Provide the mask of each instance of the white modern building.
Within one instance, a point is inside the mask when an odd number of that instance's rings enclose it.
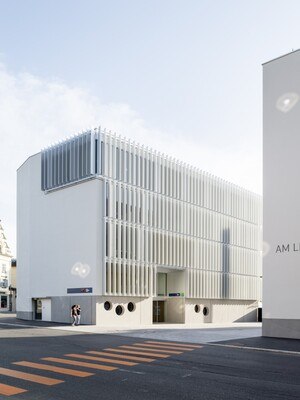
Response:
[[[263,91],[264,171],[264,239],[266,251],[263,264],[264,281],[263,286],[263,335],[275,337],[300,338],[300,204],[300,185],[298,184],[300,167],[299,155],[300,141],[300,51],[298,50],[263,64]]]
[[[83,310],[82,323],[112,326],[150,324],[154,322],[169,322],[191,324],[211,322],[248,321],[256,320],[257,306],[261,298],[261,197],[216,177],[133,142],[98,129],[84,133],[43,150],[27,159],[18,170],[17,211],[18,295],[17,309],[19,318],[27,319],[38,318],[60,322],[70,322],[70,305],[79,303]]]
[[[12,297],[10,292],[11,276],[11,261],[12,257],[11,253],[1,221],[0,222],[0,311],[9,311],[12,307]]]

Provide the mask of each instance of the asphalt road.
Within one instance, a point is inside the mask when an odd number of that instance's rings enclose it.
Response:
[[[225,343],[225,346],[204,344],[199,347],[191,347],[186,343],[165,344],[160,340],[143,339],[115,335],[83,334],[47,329],[48,324],[30,323],[2,318],[0,326],[0,390],[11,393],[10,398],[31,400],[40,399],[54,400],[67,399],[119,399],[123,400],[172,399],[208,399],[212,400],[225,399],[252,399],[300,399],[300,362],[299,341],[290,341],[291,345],[287,346],[293,353],[277,352],[279,343],[270,346],[270,351],[260,351],[255,348],[268,347],[266,342],[262,345],[257,340],[250,342],[246,340]],[[26,391],[14,395],[15,388]],[[84,357],[99,357],[103,360],[88,359]],[[53,368],[57,371],[49,371],[41,368]],[[7,399],[7,395],[1,394],[0,399]],[[103,354],[88,353],[94,350]],[[80,374],[85,376],[72,376]]]

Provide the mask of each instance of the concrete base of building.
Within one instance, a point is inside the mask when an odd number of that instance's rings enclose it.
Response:
[[[18,319],[25,320],[33,320],[33,312],[27,311],[17,311],[16,316]]]
[[[210,323],[220,323],[243,322],[257,322],[257,307],[258,305],[256,301],[246,300],[206,299],[186,299],[185,304],[185,323],[189,324]],[[196,312],[196,305],[198,306],[200,311]]]
[[[257,301],[214,299],[187,299],[183,297],[167,297],[161,296],[153,298],[121,296],[103,296],[79,295],[77,296],[67,296],[43,298],[38,300],[41,302],[40,313],[37,318],[45,321],[49,321],[63,323],[72,323],[71,310],[72,305],[76,304],[80,304],[82,310],[81,319],[81,324],[86,325],[96,325],[100,327],[140,326],[149,325],[153,323],[173,323],[191,325],[210,323],[253,322],[257,321]],[[30,320],[34,319],[37,315],[34,309],[36,300],[33,303],[33,310],[26,312],[22,311],[17,313],[17,318]]]
[[[296,339],[300,339],[300,319],[271,319],[263,318],[262,329],[262,336],[270,337],[285,338]]]

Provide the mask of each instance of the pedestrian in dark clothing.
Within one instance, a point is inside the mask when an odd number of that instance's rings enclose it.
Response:
[[[73,327],[76,323],[77,315],[77,305],[73,305],[71,308],[71,316],[73,320],[72,325]]]

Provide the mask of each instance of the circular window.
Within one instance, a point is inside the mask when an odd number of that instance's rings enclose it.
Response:
[[[209,314],[209,310],[208,307],[204,307],[203,310],[203,315],[206,316]]]
[[[135,309],[135,304],[131,302],[129,302],[127,306],[127,308],[129,312],[133,312]]]
[[[121,315],[124,313],[124,308],[122,307],[124,306],[118,305],[115,310],[116,314],[120,316]]]
[[[109,311],[112,307],[112,304],[108,301],[107,300],[104,304],[104,306],[105,310]]]
[[[195,305],[194,310],[197,314],[198,313],[200,312],[200,306],[199,305]]]

